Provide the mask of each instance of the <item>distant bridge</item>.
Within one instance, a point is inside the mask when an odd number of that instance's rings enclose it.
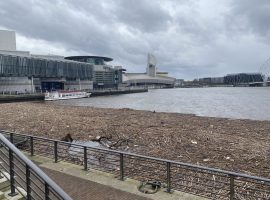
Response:
[[[270,86],[270,81],[268,80],[269,81],[257,82],[251,82],[247,84],[251,87],[257,87],[266,86]]]

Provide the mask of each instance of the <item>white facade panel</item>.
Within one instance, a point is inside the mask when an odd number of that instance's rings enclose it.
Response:
[[[14,31],[0,30],[0,50],[11,51],[16,51],[16,36]]]

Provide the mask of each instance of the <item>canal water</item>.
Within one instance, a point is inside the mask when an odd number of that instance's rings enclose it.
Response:
[[[108,96],[94,97],[82,99],[67,100],[63,101],[47,102],[47,103],[76,106],[85,106],[109,108],[128,108],[140,110],[147,110],[159,112],[167,112],[188,113],[195,114],[199,116],[222,117],[229,118],[249,119],[266,120],[270,120],[270,87],[259,87],[255,88],[245,87],[218,87],[214,88],[184,88],[162,89],[149,90],[149,92]]]

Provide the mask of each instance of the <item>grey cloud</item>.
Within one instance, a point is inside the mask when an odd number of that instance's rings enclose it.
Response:
[[[255,33],[257,33],[264,37],[268,36],[269,39],[270,35],[270,1],[266,0],[259,0],[261,1],[253,0],[239,0],[233,2],[232,7],[233,14],[232,17],[239,21],[238,26],[243,28],[243,23],[245,26],[245,31],[250,30],[251,30]]]
[[[119,3],[116,10],[117,16],[117,20],[121,22],[139,30],[143,32],[147,32],[166,31],[169,25],[169,23],[171,19],[170,13],[166,12],[158,3],[155,3],[158,1],[151,0],[147,1],[143,0],[132,0],[128,1],[124,0],[119,0],[118,3]]]
[[[112,1],[102,0],[98,1],[90,0],[58,0],[39,1],[27,0],[23,1],[16,0],[0,1],[0,26],[17,31],[20,35],[30,38],[43,40],[53,46],[57,45],[66,52],[92,54],[113,57],[117,64],[123,64],[130,72],[145,72],[147,52],[151,52],[156,55],[159,69],[163,71],[169,71],[171,75],[181,78],[187,78],[191,79],[209,75],[213,76],[233,72],[257,71],[258,63],[263,63],[267,58],[270,47],[265,41],[269,40],[270,14],[268,1],[243,0],[231,1],[223,0],[217,1],[213,0],[189,1],[171,0],[167,1],[159,0],[128,0],[118,0]]]

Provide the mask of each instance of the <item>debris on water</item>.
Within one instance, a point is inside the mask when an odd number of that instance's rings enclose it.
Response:
[[[161,182],[159,181],[151,181],[147,180],[149,181],[142,181],[138,187],[138,190],[143,193],[146,194],[153,194],[157,192],[161,187]]]
[[[191,140],[192,145],[193,144],[197,144],[197,141],[193,140]]]
[[[66,134],[62,139],[61,137],[61,141],[69,142],[73,142],[73,137],[72,139],[71,134]]]
[[[89,147],[99,147],[104,148],[104,146],[98,142],[90,141],[75,141],[71,143],[74,144],[78,144]]]
[[[50,138],[59,140],[69,132],[74,140],[83,141],[91,141],[98,136],[112,136],[107,145],[103,145],[106,139],[101,139],[101,144],[94,144],[103,148],[110,148],[125,151],[127,146],[129,147],[128,151],[131,152],[145,155],[195,164],[199,161],[205,166],[229,170],[233,170],[237,169],[240,172],[247,172],[253,175],[268,177],[270,173],[269,162],[270,125],[269,121],[250,120],[242,119],[241,120],[209,117],[201,117],[190,114],[170,113],[160,112],[152,113],[153,109],[150,111],[146,111],[127,109],[117,109],[71,106],[64,106],[51,104],[33,103],[15,103],[0,104],[0,118],[2,130],[14,131],[31,135]],[[209,162],[202,162],[206,158],[210,158]],[[45,147],[41,146],[39,147],[42,151]]]
[[[203,159],[204,162],[208,162],[210,159],[208,157],[207,159]]]

